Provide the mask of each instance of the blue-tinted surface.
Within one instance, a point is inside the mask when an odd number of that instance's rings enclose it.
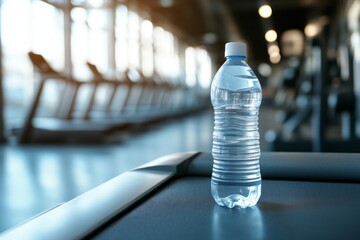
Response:
[[[114,177],[119,174],[162,156],[176,152],[191,151],[211,152],[213,121],[213,114],[211,110],[185,118],[166,121],[152,127],[146,131],[142,130],[135,134],[121,134],[121,143],[97,145],[52,145],[0,146],[0,232],[5,230],[37,214],[75,197]],[[273,110],[269,108],[261,108],[260,116],[261,150],[267,150],[264,141],[264,132],[274,126],[274,117]]]
[[[41,212],[53,207],[62,202],[68,201],[73,198],[116,176],[121,173],[162,156],[175,152],[192,151],[210,151],[213,122],[212,112],[205,112],[190,117],[163,122],[150,128],[137,133],[121,135],[122,142],[102,145],[76,145],[72,146],[42,145],[14,146],[0,146],[0,231],[3,231]]]

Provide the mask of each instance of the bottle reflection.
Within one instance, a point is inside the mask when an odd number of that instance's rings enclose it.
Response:
[[[263,239],[264,235],[263,223],[262,214],[257,206],[251,208],[241,209],[229,209],[215,205],[214,206],[212,216],[212,233],[213,239],[240,239],[240,235],[242,239]]]

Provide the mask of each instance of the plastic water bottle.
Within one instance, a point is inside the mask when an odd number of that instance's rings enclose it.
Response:
[[[255,74],[246,62],[246,44],[239,42],[230,42],[225,45],[225,53],[226,61],[217,72],[212,83],[211,90],[211,99],[215,115],[215,122],[213,136],[212,154],[214,159],[211,186],[212,194],[217,204],[231,208],[238,206],[244,208],[256,205],[261,195],[261,178],[259,162],[260,156],[260,150],[258,126],[258,113],[262,98],[262,92],[260,84]]]

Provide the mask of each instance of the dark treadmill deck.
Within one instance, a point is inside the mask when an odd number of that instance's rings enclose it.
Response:
[[[212,160],[211,155],[207,153],[188,152],[165,156],[132,171],[127,172],[60,206],[0,235],[5,239],[75,239],[79,238],[98,239],[358,239],[360,235],[360,154],[300,153],[262,153],[261,168],[263,179],[263,193],[256,207],[245,209],[228,209],[215,205],[210,192],[210,183]]]
[[[360,236],[360,208],[359,204],[360,194],[360,184],[354,184],[293,181],[265,180],[263,184],[263,192],[260,200],[256,207],[245,209],[226,209],[215,204],[210,193],[210,177],[184,177],[171,182],[157,193],[149,198],[127,213],[115,219],[101,228],[89,238],[96,239],[355,239],[355,236]]]

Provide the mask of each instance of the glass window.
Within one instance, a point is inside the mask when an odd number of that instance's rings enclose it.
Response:
[[[31,31],[31,47],[34,52],[39,53],[45,55],[47,60],[50,61],[52,66],[57,69],[63,70],[64,66],[64,35],[63,12],[49,4],[39,1],[35,1],[32,3],[31,14],[31,20],[32,24]]]
[[[54,69],[61,72],[64,70],[64,26],[63,22],[64,16],[62,11],[49,4],[39,1],[33,1],[31,7],[31,20],[32,24],[31,31],[31,49],[36,53],[41,53]],[[63,85],[57,81],[48,81],[45,86],[42,97],[42,100],[47,99],[41,102],[41,107],[37,112],[38,115],[47,116],[54,115],[60,100],[62,94],[60,90]]]
[[[128,68],[129,64],[128,57],[128,10],[126,6],[122,5],[121,5],[117,7],[116,12],[116,32],[115,30],[116,39],[115,48],[116,54],[115,59],[116,57],[116,66],[119,71],[125,72]]]
[[[181,65],[180,65],[179,46],[178,39],[173,35],[170,33],[172,36],[172,44],[171,55],[169,56],[169,60],[171,64],[170,67],[170,76],[174,82],[175,81],[179,78],[181,70],[180,72],[180,69]]]
[[[155,64],[155,68],[158,73],[163,76],[172,80],[178,77],[180,73],[179,69],[180,67],[180,63],[179,56],[177,52],[176,44],[176,40],[173,34],[167,31],[160,27],[155,27],[154,32],[154,50],[155,58],[154,56]]]
[[[132,11],[129,11],[128,18],[129,22],[128,23],[128,33],[129,39],[128,43],[129,57],[129,68],[139,70],[140,66],[140,18],[138,14]]]
[[[71,44],[72,52],[71,59],[72,57],[73,73],[74,76],[80,78],[90,78],[90,73],[86,67],[85,64],[87,60],[88,51],[89,47],[88,39],[89,33],[87,25],[87,18],[88,18],[86,9],[81,8],[75,8],[71,10],[72,25]]]
[[[199,83],[202,88],[209,88],[211,84],[211,75],[212,77],[211,68],[211,60],[206,50],[204,49],[198,48],[196,51],[197,58],[198,74]]]
[[[30,48],[29,35],[30,23],[29,19],[30,11],[30,1],[22,1],[22,5],[15,1],[3,1],[1,8],[1,30],[3,62],[3,73],[4,99],[7,105],[5,107],[5,118],[14,118],[21,117],[24,113],[24,105],[31,95],[33,85],[33,81],[29,81],[32,77],[32,67],[26,55]]]
[[[42,54],[57,71],[65,71],[65,67],[71,64],[74,76],[78,79],[83,80],[91,79],[92,75],[86,65],[86,61],[92,62],[104,73],[109,73],[113,59],[109,59],[110,50],[112,50],[112,27],[115,27],[115,54],[116,70],[123,71],[130,69],[135,69],[150,78],[155,72],[169,81],[185,81],[188,86],[201,86],[205,88],[209,87],[211,80],[211,62],[206,50],[188,47],[171,32],[159,26],[154,26],[151,21],[141,18],[137,12],[130,10],[123,3],[119,3],[115,10],[115,26],[112,26],[110,7],[105,0],[88,1],[84,0],[71,0],[72,8],[65,7],[69,2],[57,0],[49,1],[19,0],[15,1],[2,1],[1,14],[1,32],[3,48],[4,87],[6,105],[5,112],[5,117],[11,116],[21,118],[24,114],[36,87],[34,79],[33,68],[26,54],[30,51]],[[45,107],[41,112],[49,112],[48,110],[56,110],[61,94],[58,81],[53,81],[46,85],[43,98],[47,100],[42,103]],[[65,41],[70,41],[71,63],[65,63]],[[68,17],[71,17],[71,30],[70,39],[65,39],[68,35],[64,24]],[[79,99],[84,99],[87,95],[86,90],[82,89],[79,93]],[[100,93],[99,102],[105,102],[106,93]],[[50,3],[57,3],[65,8],[58,8]]]
[[[153,53],[154,49],[153,48],[153,24],[148,20],[143,20],[141,24],[141,41],[142,45],[141,46],[141,53],[142,71],[144,75],[148,77],[152,76],[154,68],[153,57],[154,59]]]
[[[164,41],[164,29],[160,27],[155,27],[154,30],[154,67],[157,73],[162,74],[163,52],[165,39]]]
[[[96,64],[101,71],[106,72],[109,70],[108,55],[108,23],[109,17],[108,19],[109,14],[107,9],[94,9],[89,11],[88,15],[89,37],[89,45],[88,54],[89,52],[88,60],[93,63]]]
[[[196,65],[197,63],[196,58],[195,49],[191,47],[187,47],[185,51],[185,66],[186,80],[186,84],[190,87],[192,87],[196,85]]]
[[[106,9],[96,9],[86,10],[82,8],[74,8],[71,13],[72,21],[73,19],[72,28],[72,33],[71,37],[72,41],[72,55],[73,73],[75,77],[82,79],[88,79],[91,75],[85,63],[89,61],[97,66],[100,71],[107,72],[108,70],[108,15]]]
[[[33,51],[44,55],[44,56],[54,68],[62,70],[64,66],[63,21],[63,13],[49,4],[40,1],[20,0],[18,1],[3,1],[1,8],[1,29],[3,57],[3,82],[4,90],[5,110],[4,114],[6,119],[23,118],[34,94],[35,86],[33,71],[33,67],[28,57],[28,52]],[[56,83],[51,82],[45,87],[49,93],[54,95],[45,104],[46,108],[54,109],[54,105],[56,101],[56,97],[59,93],[56,91],[57,87]]]

